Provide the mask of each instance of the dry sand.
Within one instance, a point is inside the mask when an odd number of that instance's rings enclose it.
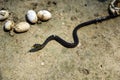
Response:
[[[111,20],[105,21],[101,23],[95,24],[88,26],[84,27],[78,31],[78,34],[80,42],[79,46],[75,48],[69,49],[66,48],[54,41],[50,42],[45,48],[39,51],[32,53],[28,52],[31,48],[33,44],[37,43],[41,43],[49,36],[53,34],[59,35],[61,37],[70,42],[72,42],[73,41],[72,36],[72,30],[79,24],[86,21],[99,17],[108,15],[108,10],[107,12],[108,5],[110,2],[110,0],[0,0],[0,8],[9,10],[11,13],[9,19],[13,19],[16,23],[18,23],[22,21],[26,21],[25,19],[25,15],[28,10],[33,9],[37,12],[38,11],[42,9],[44,9],[49,10],[52,14],[52,19],[46,22],[44,22],[32,25],[29,31],[25,33],[17,34],[16,34],[12,37],[11,37],[8,32],[3,31],[3,25],[5,21],[0,22],[0,76],[0,80],[119,80],[120,78],[120,22],[119,17]]]

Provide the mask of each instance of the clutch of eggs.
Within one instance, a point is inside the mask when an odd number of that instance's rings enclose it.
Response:
[[[28,31],[30,27],[30,26],[31,25],[26,22],[21,22],[15,25],[15,23],[13,21],[9,20],[4,24],[4,28],[6,31],[10,31],[10,30],[14,29],[14,31],[20,33]]]
[[[50,20],[52,16],[50,12],[46,10],[41,10],[36,13],[34,10],[28,10],[27,14],[26,15],[28,22],[33,23],[37,23],[38,20],[45,21],[49,20],[49,18]]]
[[[26,15],[27,20],[31,23],[37,23],[38,20],[45,21],[49,20],[49,18],[50,20],[52,16],[50,12],[46,10],[41,10],[36,13],[34,10],[28,10],[27,14]],[[13,28],[15,32],[25,32],[29,30],[30,26],[30,24],[26,22],[21,22],[15,25],[14,21],[10,20],[6,21],[6,23],[4,25],[4,29],[8,31],[12,30]],[[4,20],[8,18],[9,16],[9,12],[6,10],[0,10],[0,20]]]

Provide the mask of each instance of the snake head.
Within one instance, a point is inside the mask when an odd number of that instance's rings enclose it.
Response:
[[[28,51],[30,52],[34,52],[38,51],[42,49],[42,45],[40,44],[34,44],[30,50]]]

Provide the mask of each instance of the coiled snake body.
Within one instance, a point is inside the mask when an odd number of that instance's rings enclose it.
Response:
[[[70,43],[64,40],[58,36],[56,35],[52,35],[47,38],[44,42],[43,44],[34,44],[33,47],[29,52],[33,52],[43,49],[47,44],[49,42],[52,40],[54,40],[58,42],[63,46],[67,48],[73,48],[77,46],[79,44],[79,40],[77,35],[77,31],[81,28],[88,25],[93,24],[107,20],[114,18],[120,15],[118,13],[118,8],[116,13],[114,9],[114,12],[112,12],[113,9],[111,11],[111,6],[110,8],[109,6],[110,9],[109,8],[111,14],[112,13],[112,14],[107,16],[94,19],[80,24],[74,28],[72,35],[73,35],[73,41],[75,42],[71,43]],[[113,1],[115,2],[118,0],[114,0],[111,2],[112,4],[110,6],[113,5]],[[112,7],[112,9],[113,8],[115,7]]]

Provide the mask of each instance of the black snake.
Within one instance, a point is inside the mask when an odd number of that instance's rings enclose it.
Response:
[[[72,34],[73,36],[73,41],[75,42],[71,43],[70,43],[64,40],[58,36],[56,35],[52,35],[47,38],[44,42],[43,44],[34,44],[32,49],[28,51],[31,52],[35,52],[44,48],[47,44],[49,42],[52,40],[54,40],[61,44],[63,46],[67,48],[72,48],[76,47],[79,43],[79,40],[77,35],[77,31],[81,28],[86,26],[89,25],[101,22],[107,20],[112,19],[120,15],[117,13],[120,13],[116,11],[120,11],[120,9],[118,10],[119,9],[115,10],[113,6],[112,8],[111,5],[113,5],[115,3],[116,5],[116,3],[115,2],[119,0],[113,0],[114,2],[113,4],[113,2],[112,1],[109,7],[109,9],[110,15],[98,18],[92,20],[82,23],[75,27]],[[115,11],[112,11],[113,10]]]

